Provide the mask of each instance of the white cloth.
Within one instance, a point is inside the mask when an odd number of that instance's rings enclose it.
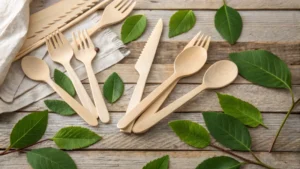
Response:
[[[20,66],[20,61],[13,64],[5,81],[0,88],[0,96],[2,100],[0,100],[0,114],[6,112],[12,112],[20,109],[28,105],[44,98],[48,96],[54,92],[50,87],[45,84],[33,81],[24,76]],[[126,56],[129,55],[129,51],[119,38],[112,31],[108,29],[94,35],[92,39],[95,44],[95,46],[99,47],[100,51],[95,58],[93,62],[93,66],[95,73],[97,73],[115,64],[121,60]],[[94,14],[83,21],[66,32],[65,35],[70,39],[71,32],[89,28],[94,25],[98,22],[100,18],[100,14]],[[34,51],[29,55],[38,57],[44,59],[48,64],[50,68],[53,74],[54,69],[58,69],[64,71],[63,67],[53,62],[48,55],[46,51],[46,47],[43,46],[38,49]],[[84,67],[82,63],[73,58],[73,59],[71,64],[80,79],[83,80],[87,78],[86,72]]]
[[[20,48],[21,48],[26,36],[28,30],[29,18],[29,6],[30,0],[0,0],[0,49],[1,53],[0,60],[0,85],[2,84],[7,74],[13,60]]]

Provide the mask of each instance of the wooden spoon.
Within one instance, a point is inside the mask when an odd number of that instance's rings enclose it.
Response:
[[[48,83],[53,89],[53,90],[57,92],[60,96],[74,111],[90,125],[93,126],[97,126],[98,122],[96,118],[85,108],[81,105],[73,98],[59,86],[54,82],[52,80],[50,76],[50,71],[48,65],[42,60],[32,56],[26,56],[22,61],[21,65],[24,72],[30,79],[37,81],[42,81]]]
[[[138,119],[133,128],[133,132],[136,133],[142,133],[148,130],[148,129],[156,124],[164,118],[179,108],[194,97],[201,92],[206,89],[216,89],[224,87],[228,85],[233,82],[236,78],[238,74],[238,69],[236,65],[232,62],[230,61],[225,60],[214,63],[208,70],[207,70],[203,78],[203,83],[199,86],[180,98],[175,101],[163,109],[149,117],[148,119],[139,120]]]
[[[131,122],[138,118],[160,95],[171,85],[176,81],[182,78],[193,74],[197,72],[202,68],[205,63],[207,59],[207,53],[205,49],[201,47],[190,47],[178,55],[175,61],[174,66],[174,72],[172,76],[171,76],[151,93],[134,108],[133,110],[128,113],[118,122],[117,127],[123,129],[128,126]]]

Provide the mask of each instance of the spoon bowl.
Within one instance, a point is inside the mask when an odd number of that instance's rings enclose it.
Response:
[[[207,59],[207,52],[204,48],[200,47],[190,47],[178,55],[175,61],[174,66],[175,73],[179,76],[188,76],[193,74],[197,72],[202,68],[205,63]]]
[[[45,81],[50,75],[50,71],[48,65],[42,60],[32,56],[28,56],[23,59],[22,58],[21,66],[23,70],[23,71],[26,75],[27,76],[31,79],[37,81]]]
[[[225,60],[217,62],[210,67],[206,72],[203,78],[203,83],[207,88],[212,89],[216,89],[224,87],[228,85],[233,82],[236,78],[238,74],[238,69],[236,65],[232,62],[227,60]]]

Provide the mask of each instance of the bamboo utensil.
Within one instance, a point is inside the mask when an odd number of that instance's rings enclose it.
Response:
[[[193,74],[197,72],[202,68],[205,63],[207,59],[207,53],[205,49],[200,47],[190,47],[177,56],[177,57],[174,64],[174,73],[164,82],[151,93],[139,104],[131,111],[122,118],[119,121],[117,126],[122,129],[126,127],[132,122],[140,116],[155,100],[156,99],[171,85],[175,82],[182,78]]]
[[[130,13],[133,9],[136,4],[137,3],[133,0],[115,0],[112,2],[105,8],[101,18],[98,24],[90,29],[88,31],[89,35],[91,36],[99,30],[111,25],[119,22],[126,18]],[[90,9],[81,15],[77,17],[72,18],[73,20],[67,23],[60,27],[55,28],[58,29],[62,32],[78,23],[85,18],[95,12],[102,7],[107,4],[110,0],[103,0],[102,2],[95,6]],[[41,46],[45,43],[45,39],[40,39],[40,40],[31,45],[21,50],[17,55],[15,60],[17,60],[21,58],[27,54],[35,49],[36,49]]]
[[[150,116],[158,111],[161,106],[164,102],[175,87],[178,82],[177,80],[176,82],[171,85],[157,100],[148,107],[146,111],[136,120],[138,121],[142,121],[145,119],[150,118]],[[193,46],[198,46],[203,47],[207,52],[208,50],[211,38],[210,36],[205,36],[199,32],[194,37],[185,47],[182,52],[186,49]]]
[[[52,80],[50,76],[50,71],[48,65],[42,60],[35,57],[29,56],[28,56],[22,60],[21,65],[24,72],[30,79],[37,81],[42,81],[47,83],[52,87],[54,91],[56,91],[65,102],[83,119],[90,125],[92,126],[96,126],[98,125],[98,121],[97,120],[93,115],[89,113],[87,109],[83,107],[73,98],[59,86],[54,82]]]
[[[107,109],[106,105],[101,92],[94,72],[92,66],[92,61],[96,55],[95,47],[93,43],[86,30],[77,33],[77,37],[74,32],[73,35],[73,40],[76,44],[73,49],[74,49],[74,53],[76,58],[80,61],[83,62],[86,68],[87,73],[94,100],[96,107],[97,112],[100,119],[103,123],[108,123],[110,120],[109,113]]]
[[[163,29],[163,23],[162,19],[159,19],[148,40],[136,64],[135,63],[135,68],[139,74],[139,78],[136,85],[133,93],[130,100],[126,113],[128,113],[141,101],[143,94],[148,75],[150,71],[155,55]],[[134,122],[132,122],[129,126],[121,130],[122,132],[131,133]]]
[[[87,93],[80,80],[76,74],[73,68],[71,67],[70,62],[72,58],[74,53],[72,47],[69,43],[68,41],[61,32],[57,31],[57,32],[50,35],[46,38],[46,43],[50,56],[53,61],[62,65],[63,65],[67,72],[74,86],[80,100],[84,107],[85,107],[96,117],[98,117],[95,106]]]
[[[134,133],[142,133],[148,130],[148,129],[156,124],[164,118],[176,110],[187,102],[193,98],[198,94],[204,90],[209,89],[217,89],[222,88],[228,85],[233,82],[236,78],[238,74],[238,69],[236,65],[232,62],[231,61],[223,60],[224,61],[219,61],[212,65],[206,72],[203,78],[203,83],[199,86],[180,98],[175,101],[163,109],[147,118],[148,119],[138,120],[135,124],[133,130]]]

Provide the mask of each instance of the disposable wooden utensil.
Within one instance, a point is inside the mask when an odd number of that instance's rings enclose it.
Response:
[[[197,72],[202,68],[205,63],[207,59],[207,53],[205,49],[201,47],[190,47],[177,56],[177,57],[174,64],[174,72],[172,76],[171,76],[151,93],[139,104],[131,111],[127,114],[119,121],[117,126],[122,129],[126,127],[133,121],[139,117],[166,89],[176,81],[182,78],[193,74]]]
[[[78,32],[77,37],[76,36],[74,32],[73,35],[73,42],[77,43],[74,46],[74,52],[75,56],[79,61],[83,62],[86,68],[87,73],[94,100],[96,107],[97,112],[100,119],[103,123],[108,123],[110,120],[109,113],[107,109],[106,105],[101,92],[94,72],[92,66],[92,61],[96,55],[95,47],[93,43],[86,30]]]
[[[177,80],[176,82],[171,85],[155,102],[153,102],[137,120],[138,121],[142,121],[145,119],[150,118],[150,116],[158,111],[161,106],[164,102],[175,87],[178,82]],[[185,47],[182,52],[186,49],[193,46],[198,46],[203,47],[207,51],[209,47],[211,37],[209,36],[205,36],[199,32],[199,33],[195,35],[195,36]]]
[[[106,27],[119,22],[126,18],[131,12],[135,6],[136,4],[135,0],[115,0],[109,4],[104,10],[103,14],[98,24],[88,30],[89,35],[91,36],[98,31],[102,30]],[[95,6],[81,15],[77,17],[71,18],[74,19],[61,27],[57,27],[57,30],[58,29],[62,32],[69,28],[73,26],[88,16],[95,12],[102,7],[107,4],[110,0],[105,0]],[[35,49],[36,49],[41,46],[45,43],[45,39],[42,39],[27,47],[22,49],[17,55],[15,60],[17,60],[21,58],[27,54]]]
[[[74,86],[80,100],[84,107],[85,107],[95,116],[93,117],[98,117],[98,115],[96,111],[96,109],[92,101],[86,91],[80,80],[76,74],[73,68],[71,67],[70,62],[72,58],[74,53],[72,47],[69,43],[67,39],[58,30],[55,34],[54,32],[53,35],[49,35],[46,39],[47,39],[46,42],[47,46],[50,56],[53,61],[62,65],[63,65],[67,72]]]
[[[97,120],[93,115],[89,113],[87,109],[82,106],[73,98],[66,92],[54,82],[52,80],[50,76],[50,71],[48,65],[42,60],[32,56],[28,56],[22,60],[21,65],[24,72],[30,79],[37,81],[42,81],[47,83],[52,87],[54,91],[56,91],[59,95],[76,113],[91,126],[95,126],[99,125]]]
[[[142,133],[146,131],[151,127],[153,126],[173,112],[204,90],[209,89],[216,89],[224,87],[228,85],[233,82],[236,78],[238,74],[238,69],[236,65],[232,62],[231,61],[223,60],[224,61],[219,61],[212,65],[206,72],[203,78],[203,83],[199,86],[180,98],[158,112],[152,115],[146,119],[140,120],[138,120],[135,124],[133,128],[133,132],[136,133]]]

